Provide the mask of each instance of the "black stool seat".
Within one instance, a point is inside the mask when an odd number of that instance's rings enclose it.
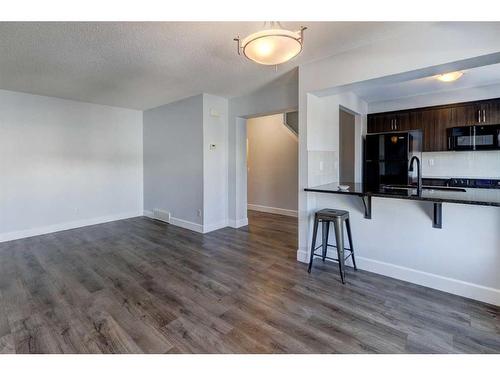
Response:
[[[323,260],[327,259],[338,262],[342,283],[345,283],[345,261],[350,257],[351,257],[355,271],[357,269],[354,256],[354,251],[348,211],[336,209],[323,209],[316,212],[314,216],[314,223],[313,234],[308,271],[310,274],[314,257],[319,255]],[[332,245],[328,243],[330,223],[333,223],[335,232],[336,245]],[[322,243],[316,248],[316,240],[319,223],[322,223]],[[327,251],[328,247],[336,248],[337,252],[337,258],[327,257]],[[346,227],[350,248],[344,248],[344,222]],[[322,254],[317,254],[316,250],[322,247]],[[350,253],[345,257],[345,251]]]

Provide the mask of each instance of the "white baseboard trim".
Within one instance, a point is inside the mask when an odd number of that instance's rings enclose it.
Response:
[[[153,219],[156,219],[153,214],[153,212],[148,210],[144,210],[143,212],[143,216]]]
[[[422,271],[362,257],[356,257],[358,267],[362,269],[387,276],[425,286],[431,288],[473,299],[496,305],[500,305],[500,290],[464,281]]]
[[[199,233],[203,233],[203,225],[185,220],[172,217],[171,216],[169,223],[171,224],[182,228],[191,230]]]
[[[133,212],[129,213],[124,213],[100,217],[55,224],[47,226],[11,232],[3,233],[0,234],[0,242],[4,242],[41,235],[88,226],[94,225],[141,216],[142,216],[142,212]]]
[[[298,212],[299,211],[286,209],[267,206],[252,204],[248,204],[247,206],[248,210],[252,210],[262,212],[270,213],[288,216],[297,217],[298,217]]]
[[[397,265],[359,256],[356,259],[358,268],[364,270],[405,281],[435,289],[449,293],[495,305],[500,306],[500,290],[460,280]],[[297,260],[304,263],[308,263],[307,251],[300,249],[297,252]]]
[[[227,220],[224,220],[220,222],[219,223],[203,225],[203,233],[207,233],[224,228],[228,226]]]
[[[308,263],[307,252],[306,250],[298,249],[297,252],[297,261],[304,263]]]
[[[224,228],[228,226],[228,221],[224,220],[218,223],[213,224],[203,225],[188,221],[172,217],[171,216],[170,221],[164,221],[164,222],[200,233],[208,233],[220,229]],[[153,216],[153,212],[148,210],[144,210],[143,216],[153,219],[163,221]]]
[[[204,233],[204,229],[202,224],[200,224],[185,220],[173,217],[170,217],[170,220],[168,221],[161,220],[154,216],[153,212],[149,210],[144,210],[143,212],[143,216],[156,220],[157,220],[168,223],[169,224],[200,233]]]
[[[248,218],[243,219],[233,220],[229,219],[227,223],[227,226],[234,228],[238,228],[243,227],[248,225]]]

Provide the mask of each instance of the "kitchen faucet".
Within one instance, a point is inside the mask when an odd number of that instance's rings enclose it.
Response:
[[[417,195],[420,196],[422,192],[422,184],[421,167],[420,160],[417,156],[413,156],[411,159],[409,167],[409,172],[413,172],[414,171],[413,167],[413,163],[416,159],[417,169]]]

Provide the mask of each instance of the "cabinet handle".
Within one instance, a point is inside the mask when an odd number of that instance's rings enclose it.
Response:
[[[451,150],[451,137],[448,137],[448,150]]]
[[[482,122],[481,121],[481,110],[478,110],[478,123]]]
[[[483,122],[486,122],[486,118],[485,111],[483,108]]]
[[[472,134],[473,132],[472,139],[472,149],[475,150],[476,150],[476,128],[474,125],[472,128]]]
[[[397,130],[397,119],[395,119],[394,122],[395,126],[394,124],[395,130]]]

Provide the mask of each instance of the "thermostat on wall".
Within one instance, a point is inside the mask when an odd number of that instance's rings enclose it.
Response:
[[[220,117],[220,113],[215,109],[210,109],[210,116],[215,117]]]

